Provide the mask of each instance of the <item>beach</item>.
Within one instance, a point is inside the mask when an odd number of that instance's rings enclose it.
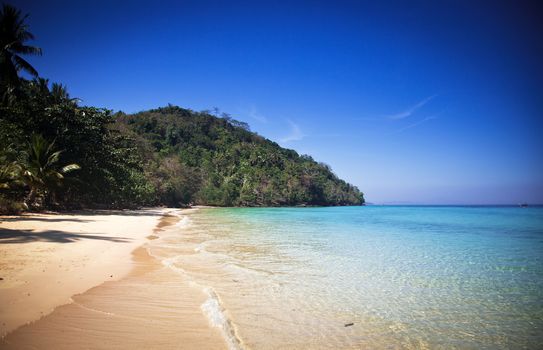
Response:
[[[162,229],[179,221],[178,211],[171,209],[148,209],[135,211],[100,211],[71,214],[27,214],[20,216],[5,216],[0,218],[0,316],[2,338],[0,348],[13,349],[38,348],[42,349],[115,348],[157,347],[163,349],[178,348],[181,343],[186,348],[225,348],[225,344],[217,329],[212,329],[200,308],[206,297],[202,292],[191,287],[178,275],[163,266],[148,254],[144,246],[159,234]]]
[[[56,215],[30,214],[17,217],[2,217],[0,240],[0,317],[5,335],[0,343],[0,349],[358,349],[528,348],[536,348],[542,341],[541,303],[543,286],[540,278],[543,268],[541,263],[543,208],[493,207],[430,207],[388,206],[382,207],[148,209],[135,211],[104,211]]]

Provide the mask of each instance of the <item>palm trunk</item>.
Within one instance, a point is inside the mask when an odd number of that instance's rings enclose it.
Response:
[[[47,206],[52,207],[57,207],[58,205],[56,192],[55,190],[51,190],[46,193],[46,202]]]
[[[25,203],[28,208],[30,208],[34,206],[37,194],[37,190],[35,187],[31,187],[30,191],[26,199],[25,198]]]

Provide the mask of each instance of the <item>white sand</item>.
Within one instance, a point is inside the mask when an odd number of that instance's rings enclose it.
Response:
[[[52,312],[54,308],[71,302],[71,296],[82,293],[106,281],[117,280],[128,274],[132,268],[131,252],[146,241],[146,237],[150,235],[161,217],[169,209],[147,209],[135,211],[100,211],[85,213],[55,215],[51,214],[26,214],[22,216],[0,216],[0,287],[0,335],[3,336],[17,328]]]

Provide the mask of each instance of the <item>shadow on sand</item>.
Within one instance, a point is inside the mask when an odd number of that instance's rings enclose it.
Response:
[[[17,230],[2,228],[0,228],[0,244],[28,243],[40,241],[45,242],[72,243],[77,241],[86,239],[97,240],[102,240],[120,243],[126,243],[132,240],[121,237],[107,236],[102,236],[98,234],[89,234],[65,232],[66,231],[51,230],[36,232],[32,230]]]
[[[109,215],[128,216],[163,216],[163,211],[162,213],[160,209],[156,209],[146,209],[132,210],[128,209],[122,210],[98,209],[78,211],[73,211],[62,213],[64,214],[82,216],[104,215],[111,216]]]
[[[72,218],[65,217],[61,218],[53,218],[52,215],[56,215],[57,213],[48,213],[47,217],[41,217],[37,215],[33,215],[32,213],[9,217],[0,217],[0,222],[21,222],[28,221],[51,222],[75,222],[84,223],[94,221],[91,219],[85,219],[74,217],[77,216],[94,216],[98,215],[103,216],[152,216],[152,217],[165,215],[158,209],[128,210],[110,210],[94,209],[96,210],[73,211],[69,211],[58,213],[60,215],[75,216]]]
[[[30,221],[51,222],[91,222],[92,220],[73,218],[58,218],[29,216],[16,216],[18,217],[14,217],[0,218],[0,223],[3,222],[21,222]]]

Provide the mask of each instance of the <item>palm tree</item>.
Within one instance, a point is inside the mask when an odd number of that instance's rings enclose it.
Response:
[[[71,104],[75,106],[80,102],[80,98],[71,98],[68,92],[66,85],[58,83],[52,83],[50,88],[49,79],[39,77],[32,80],[29,85],[31,93],[35,96],[41,96],[44,100],[43,104],[57,104],[66,103]]]
[[[65,85],[58,83],[53,83],[51,89],[51,96],[53,100],[55,103],[59,103],[63,102],[70,103],[76,105],[80,102],[80,98],[71,98],[68,92],[66,85]]]
[[[34,39],[33,34],[28,31],[28,25],[24,23],[29,15],[22,16],[20,11],[11,5],[4,4],[0,12],[0,83],[5,91],[18,87],[20,83],[19,72],[24,71],[37,78],[38,73],[33,66],[20,56],[23,55],[41,55],[42,51],[41,48],[25,45],[26,41]]]
[[[49,87],[49,79],[48,79],[40,77],[33,79],[31,82],[31,87],[38,91],[40,95],[45,96],[49,95],[50,94]]]
[[[48,142],[43,136],[34,134],[31,137],[25,157],[22,175],[24,182],[29,186],[30,191],[25,202],[29,206],[36,206],[38,198],[51,198],[55,203],[55,189],[62,185],[64,174],[81,168],[75,163],[62,166],[58,164],[62,151],[54,151],[54,142]]]

